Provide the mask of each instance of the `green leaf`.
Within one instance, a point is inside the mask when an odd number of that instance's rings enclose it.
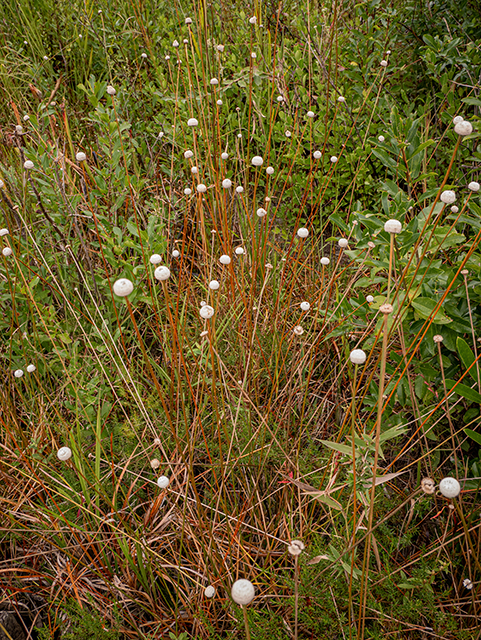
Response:
[[[334,509],[342,511],[343,509],[341,504],[332,498],[326,495],[320,493],[316,494],[312,493],[309,493],[310,496],[314,497],[322,503]]]
[[[456,346],[458,354],[465,368],[467,369],[475,362],[475,358],[474,354],[469,346],[466,341],[462,337],[458,337],[456,341]],[[470,370],[469,373],[475,382],[478,382],[477,377],[476,367],[473,366]]]
[[[473,429],[465,428],[464,431],[468,436],[481,446],[481,434],[472,430]]]
[[[481,394],[474,389],[462,383],[458,383],[453,390],[454,392],[463,397],[471,402],[481,404]],[[451,380],[446,380],[446,385],[447,389],[453,388],[456,383]]]
[[[328,447],[345,455],[351,455],[352,457],[352,447],[347,445],[340,444],[335,442],[321,440],[321,443]]]
[[[447,324],[453,321],[439,308],[434,317],[433,313],[438,303],[430,298],[426,297],[419,297],[411,301],[411,305],[414,307],[418,314],[422,319],[432,319],[437,324]]]

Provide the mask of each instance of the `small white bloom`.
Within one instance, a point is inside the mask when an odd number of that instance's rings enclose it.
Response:
[[[216,280],[211,280],[209,284],[209,288],[214,291],[218,290],[220,287],[220,283]]]
[[[222,181],[222,187],[226,189],[231,188],[232,184],[232,182],[230,179],[226,178]]]
[[[82,162],[86,160],[86,154],[83,152],[77,152],[76,157],[77,162]]]
[[[120,297],[125,297],[129,296],[132,292],[134,287],[132,282],[126,278],[122,278],[118,280],[113,284],[113,290],[114,294]]]
[[[242,133],[238,133],[237,136],[237,138],[241,139],[242,137]]]
[[[278,95],[276,99],[278,103],[282,103],[284,100],[283,96],[282,95]]]
[[[186,17],[185,20],[185,24],[188,25],[192,24],[192,19],[190,17]]]
[[[180,256],[180,252],[176,249],[175,248],[172,252],[172,257],[174,258],[178,258]]]
[[[393,219],[389,219],[391,220],[386,221],[384,225],[384,231],[391,234],[396,234],[400,233],[402,229],[402,225],[400,221]]]
[[[236,191],[239,195],[240,194],[244,192],[244,188],[242,186],[238,186],[236,187]]]
[[[108,95],[113,96],[116,94],[116,91],[114,87],[110,85],[108,85],[106,90]]]
[[[366,300],[368,303],[372,303],[374,301],[374,297],[372,295],[368,295],[366,296]]]
[[[244,253],[244,249],[241,247],[237,247],[235,250],[236,255],[243,255]]]
[[[159,488],[164,489],[168,487],[170,483],[170,481],[168,477],[163,475],[164,476],[160,476],[157,481],[157,486],[158,484]]]
[[[7,228],[3,228],[1,229],[0,230],[0,237],[4,236],[9,234],[9,232]]]
[[[305,546],[303,542],[299,540],[293,540],[288,546],[288,551],[290,555],[295,556],[299,556],[301,553],[305,548]]]
[[[268,214],[267,213],[266,209],[262,208],[258,208],[256,213],[258,217],[263,217]]]
[[[14,371],[14,376],[17,378],[21,378],[24,374],[23,370],[19,369],[18,369]]]
[[[210,80],[210,84],[213,86],[218,85],[219,82],[217,78],[213,78]]]
[[[206,185],[202,184],[203,183],[197,185],[197,191],[200,193],[204,193],[208,190],[207,189]]]
[[[47,55],[44,55],[43,58],[43,60],[48,61],[48,59],[49,59]]]
[[[388,63],[386,60],[382,60],[380,63],[381,66],[383,67],[387,67]]]
[[[251,16],[253,17],[249,18],[249,23],[253,25],[255,25],[257,22],[257,17],[255,16]]]
[[[172,44],[172,45],[174,48],[178,48],[179,46],[179,42],[176,40],[174,40]]]
[[[459,208],[455,205],[453,205],[450,210],[451,210],[451,212],[456,214],[457,213],[459,212]]]
[[[348,240],[344,238],[341,238],[338,242],[338,246],[341,248],[346,248],[348,245]]]
[[[32,364],[29,364],[26,369],[28,373],[32,373],[36,370],[36,366]]]
[[[466,589],[471,590],[473,587],[473,582],[469,579],[467,578],[463,580],[463,585]]]
[[[217,48],[217,51],[222,52],[224,51],[225,47],[226,46],[222,44],[218,44],[216,48]]]
[[[195,127],[199,124],[197,119],[195,118],[189,118],[188,122],[187,120],[187,125],[190,127]]]
[[[330,156],[332,157],[330,159],[331,163],[336,163],[338,161],[338,157],[334,156]]]
[[[162,257],[158,254],[152,254],[149,259],[151,264],[155,265],[160,263],[162,261]]]
[[[2,250],[2,252],[3,256],[7,257],[13,254],[11,247],[4,247]]]
[[[269,175],[273,175],[274,173],[274,168],[271,166],[270,166],[266,168],[266,173]]]
[[[378,141],[381,143],[383,143],[385,141],[385,137],[383,135],[379,135],[378,137]]]
[[[0,189],[4,188],[5,186],[5,182],[4,184],[3,180],[0,179]]]
[[[158,137],[160,139],[164,136],[164,132],[160,131],[162,132],[159,132]]]
[[[289,138],[289,136],[290,138],[292,134],[291,131],[287,130],[285,132],[285,136]]]
[[[215,588],[211,585],[210,585],[206,587],[204,591],[204,594],[206,598],[212,598],[214,597],[216,592]]]
[[[155,269],[154,273],[154,277],[158,280],[160,281],[164,281],[168,280],[171,274],[170,270],[168,267],[164,266],[160,266]]]
[[[221,264],[226,265],[230,264],[231,263],[231,259],[229,255],[224,254],[220,256],[219,261]]]
[[[34,163],[32,161],[28,160],[24,162],[24,168],[27,170],[33,169],[34,167]]]
[[[298,325],[299,326],[294,327],[293,332],[295,335],[299,336],[303,334],[304,332],[304,330],[302,326]]]
[[[23,117],[23,120],[26,122],[30,120],[30,116],[27,114],[26,113]]]
[[[363,350],[359,349],[354,349],[350,354],[350,359],[353,364],[363,364],[366,360],[366,354]]]
[[[148,57],[147,53],[143,52],[141,55],[142,60],[143,59],[146,59]]]
[[[194,175],[198,174],[199,170],[197,166],[192,166],[191,169],[191,173]]]
[[[450,204],[454,203],[456,199],[456,195],[454,191],[450,190],[446,190],[441,193],[440,200],[446,204]]]
[[[62,461],[66,461],[70,459],[72,455],[72,451],[69,447],[65,446],[66,447],[62,447],[57,451],[57,455],[58,459]]]
[[[170,60],[170,55],[166,55],[165,58],[166,61]]]
[[[329,265],[330,261],[331,260],[327,257],[322,257],[320,261],[323,266],[325,266]]]
[[[337,101],[341,103],[345,103],[346,101],[345,97],[343,96],[339,96],[337,99]]]
[[[254,156],[251,161],[253,166],[262,166],[263,162],[263,158],[260,156]]]
[[[272,199],[268,196],[266,196],[264,200],[265,200],[266,203],[269,203],[271,200]]]
[[[21,134],[23,133],[23,129],[22,125],[16,125],[15,128],[15,130],[17,134]]]
[[[315,159],[319,159],[323,156],[322,155],[321,151],[317,150],[315,152],[314,150],[313,156]]]
[[[473,181],[468,184],[468,189],[474,192],[478,192],[480,189],[480,185],[478,182],[474,181]]]
[[[442,479],[439,485],[439,488],[442,495],[448,498],[454,498],[458,496],[461,490],[461,487],[458,481],[454,478],[450,477],[447,477]]]
[[[310,308],[310,303],[306,301],[302,301],[300,305],[301,310],[306,311],[308,311]]]
[[[251,52],[251,57],[252,59],[256,59],[257,55],[256,52]]]
[[[230,155],[226,152],[222,152],[224,153],[221,153],[221,159],[223,160],[227,160],[229,156]]]
[[[308,111],[306,115],[309,118],[313,118],[315,117],[315,113],[312,111]]]
[[[455,125],[461,122],[463,122],[464,118],[460,115],[453,117],[453,124]]]
[[[306,228],[302,227],[297,230],[297,234],[299,238],[307,238],[309,234],[309,230]]]
[[[188,187],[184,189],[184,194],[188,196],[192,194],[192,190]]]
[[[205,319],[211,319],[214,314],[214,309],[210,305],[204,304],[200,309],[199,313],[202,318]]]
[[[216,103],[218,106],[222,106],[223,102],[221,99],[218,99],[216,102]]]
[[[232,587],[231,591],[232,599],[238,604],[243,606],[248,605],[252,601],[255,596],[255,589],[253,584],[248,580],[244,579],[240,579],[235,582]]]
[[[455,131],[458,135],[463,136],[469,135],[473,132],[473,128],[470,122],[463,120],[462,121],[457,123],[454,128]]]
[[[191,150],[186,150],[184,153],[184,157],[185,159],[189,159],[193,157],[194,154],[193,153]]]

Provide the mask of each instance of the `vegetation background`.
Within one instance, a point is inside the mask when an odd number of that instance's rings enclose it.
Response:
[[[1,404],[0,637],[27,638],[168,638],[333,638],[471,639],[481,637],[480,431],[481,209],[479,200],[481,20],[478,0],[266,1],[117,0],[3,0],[0,21],[0,330]],[[247,607],[231,599],[231,585],[241,577],[253,582],[257,596]],[[451,500],[437,490],[442,477],[457,478],[462,492]],[[112,285],[121,277],[133,282],[129,297],[116,297]],[[462,136],[453,131],[456,115],[472,123],[472,132]],[[399,235],[383,230],[388,219],[402,222]],[[165,281],[154,276],[160,260],[171,274]],[[361,348],[368,357],[356,365],[352,350]],[[212,318],[200,317],[201,303],[212,306]],[[71,458],[59,460],[60,448],[69,447]]]

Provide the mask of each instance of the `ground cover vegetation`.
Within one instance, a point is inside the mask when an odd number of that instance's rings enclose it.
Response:
[[[481,206],[479,201],[481,20],[475,1],[333,2],[299,0],[245,2],[4,0],[0,22],[0,329],[1,406],[0,637],[140,639],[168,638],[469,639],[480,637],[480,442]]]

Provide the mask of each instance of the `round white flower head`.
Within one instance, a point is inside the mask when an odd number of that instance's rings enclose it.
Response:
[[[32,161],[28,160],[24,162],[24,168],[28,170],[33,169],[34,167],[34,163]]]
[[[66,447],[62,447],[57,451],[57,455],[58,459],[62,461],[66,461],[70,459],[72,455],[72,451],[69,447],[65,446]]]
[[[22,125],[16,125],[15,128],[15,130],[17,134],[21,134],[23,133],[23,129]]]
[[[194,155],[192,151],[190,150],[186,150],[184,153],[184,158],[187,159],[191,158]]]
[[[230,264],[231,263],[231,259],[229,255],[224,254],[220,256],[219,261],[221,264],[226,265]]]
[[[251,52],[251,58],[256,59],[257,55],[256,52]]]
[[[32,364],[29,364],[26,369],[28,373],[32,373],[36,370],[36,366]]]
[[[396,234],[400,233],[402,229],[402,225],[400,221],[393,219],[389,219],[391,220],[386,221],[384,225],[384,231],[391,234]]]
[[[293,540],[288,547],[288,551],[290,555],[295,556],[299,556],[301,553],[305,548],[305,546],[303,542],[299,540]]]
[[[299,326],[294,327],[293,332],[295,335],[299,336],[303,334],[304,332],[304,330],[302,326],[298,325]]]
[[[237,138],[241,139],[242,137],[242,133],[238,133],[237,136]]]
[[[291,137],[292,134],[291,131],[287,130],[285,132],[285,136],[287,137]]]
[[[216,592],[215,588],[211,585],[210,585],[206,587],[204,591],[204,594],[206,598],[212,598],[214,597]]]
[[[368,303],[372,303],[374,301],[374,297],[372,295],[368,295],[366,296],[366,300]]]
[[[314,150],[313,156],[315,159],[319,159],[323,156],[322,155],[321,151],[317,150],[315,152]]]
[[[231,188],[232,186],[232,181],[229,179],[227,178],[222,181],[222,187],[226,189]]]
[[[306,228],[302,227],[297,230],[297,234],[299,238],[307,238],[309,234],[309,230]]]
[[[114,87],[110,85],[108,85],[106,90],[108,95],[113,96],[116,94],[116,91]]]
[[[3,228],[1,229],[0,230],[0,237],[4,236],[9,234],[9,232],[7,228]]]
[[[180,252],[176,249],[175,248],[172,252],[172,257],[177,258],[180,256]]]
[[[242,255],[244,254],[244,250],[243,247],[237,247],[235,250],[236,255]]]
[[[473,587],[473,583],[470,579],[466,578],[463,581],[463,585],[466,589],[471,590]]]
[[[190,17],[186,17],[185,20],[185,24],[188,25],[192,24],[192,19]]]
[[[308,311],[310,308],[310,303],[306,301],[304,301],[300,303],[300,306],[301,310],[306,311]]]
[[[348,240],[344,238],[341,238],[338,242],[338,246],[341,248],[346,248],[348,245]]]
[[[184,194],[187,195],[187,196],[192,194],[192,190],[189,188],[185,188],[184,190]]]
[[[172,45],[174,48],[178,48],[179,46],[179,42],[176,40],[174,40],[172,44]]]
[[[218,99],[216,102],[216,103],[218,106],[222,106],[223,102],[221,99]]]
[[[150,263],[154,265],[157,264],[158,264],[162,261],[162,257],[158,254],[152,254],[149,259]]]
[[[275,170],[274,169],[272,166],[270,166],[266,168],[266,173],[269,175],[273,175]]]
[[[165,60],[168,60],[166,61],[170,60],[170,55],[166,55],[165,58]]]
[[[4,247],[2,250],[2,252],[3,256],[7,257],[11,255],[12,255],[13,252],[11,248],[9,247]]]
[[[343,96],[339,96],[337,99],[337,101],[341,103],[345,103],[346,101],[345,97]]]
[[[249,18],[249,23],[253,25],[257,23],[257,19],[256,16],[251,16],[253,17]]]
[[[336,156],[332,156],[330,159],[331,163],[336,163],[338,161],[338,157]]]
[[[200,193],[205,193],[207,190],[207,186],[201,183],[197,185],[197,191]]]
[[[357,365],[362,364],[366,361],[366,354],[363,350],[359,349],[355,349],[351,351],[350,356],[349,356],[352,363]]]
[[[168,477],[163,475],[157,479],[157,486],[158,484],[159,488],[164,489],[168,487],[170,483],[170,481]]]
[[[314,112],[312,111],[308,111],[306,114],[307,117],[310,118],[314,118],[315,116]]]
[[[226,152],[222,152],[224,153],[221,153],[221,159],[223,160],[227,160],[229,156],[230,155]]]
[[[194,175],[198,174],[199,170],[197,166],[192,166],[191,169],[191,173]]]
[[[147,53],[143,52],[141,55],[142,60],[143,59],[146,59],[148,57]]]
[[[480,185],[478,182],[474,181],[473,181],[468,184],[468,189],[474,192],[478,192],[480,189]]]
[[[267,213],[266,209],[262,208],[258,208],[256,213],[258,217],[263,217],[268,214]]]
[[[453,117],[453,124],[455,125],[463,121],[464,120],[462,116],[460,115]]]
[[[191,118],[187,121],[187,125],[190,127],[195,127],[199,124],[197,119],[195,118]]]
[[[244,188],[242,186],[238,186],[236,187],[236,191],[239,195],[240,194],[244,192]]]
[[[212,280],[211,282],[210,280],[209,287],[210,289],[215,291],[219,289],[220,287],[220,283],[216,280]]]
[[[248,605],[252,601],[255,596],[255,589],[253,584],[249,580],[245,579],[240,579],[235,582],[232,586],[231,592],[232,598],[236,603],[243,606]]]
[[[447,477],[442,479],[439,485],[439,488],[442,495],[448,498],[454,498],[458,496],[461,490],[461,487],[458,481],[454,478],[450,477]]]
[[[48,57],[49,56],[45,55],[43,56],[43,60],[48,61]]]
[[[448,204],[453,204],[456,199],[456,195],[454,191],[450,190],[446,190],[441,193],[440,200],[445,203]]]
[[[263,158],[260,156],[254,156],[251,161],[253,166],[262,166],[263,162]]]
[[[473,132],[473,128],[470,122],[463,120],[462,121],[457,123],[454,128],[455,131],[458,135],[463,136],[469,135]]]
[[[381,66],[383,67],[387,67],[388,63],[386,60],[382,60],[380,63]]]
[[[218,85],[219,82],[217,78],[213,78],[210,80],[210,84],[213,85],[213,86]]]
[[[224,51],[225,47],[226,46],[222,44],[218,44],[216,48],[217,48],[217,51],[222,52]]]
[[[442,343],[444,339],[442,335],[441,335],[438,334],[433,336],[433,340],[436,344],[438,343]]]
[[[321,263],[321,265],[325,266],[329,265],[330,261],[331,260],[327,257],[322,257],[320,261]]]
[[[276,99],[278,103],[282,103],[284,100],[283,96],[282,95],[278,95]]]
[[[14,376],[17,378],[21,378],[24,374],[24,373],[22,369],[18,369],[14,371]]]
[[[214,309],[210,305],[204,304],[200,309],[199,313],[202,318],[205,319],[211,319],[214,314]]]
[[[385,137],[383,135],[379,135],[378,137],[378,141],[381,143],[383,143],[385,141]]]
[[[86,160],[86,154],[83,152],[77,152],[76,156],[76,160],[79,162],[82,162]]]
[[[0,179],[0,189],[4,188],[5,186],[5,182],[4,184],[3,180]]]
[[[134,288],[133,283],[129,279],[125,278],[121,278],[115,282],[113,286],[113,290],[114,294],[120,297],[124,297],[129,296],[132,292]]]
[[[154,276],[157,280],[161,281],[165,281],[169,279],[171,273],[169,268],[165,266],[161,266],[156,268],[154,272]]]
[[[455,205],[452,205],[450,209],[452,213],[456,213],[455,214],[459,212],[459,208]]]

